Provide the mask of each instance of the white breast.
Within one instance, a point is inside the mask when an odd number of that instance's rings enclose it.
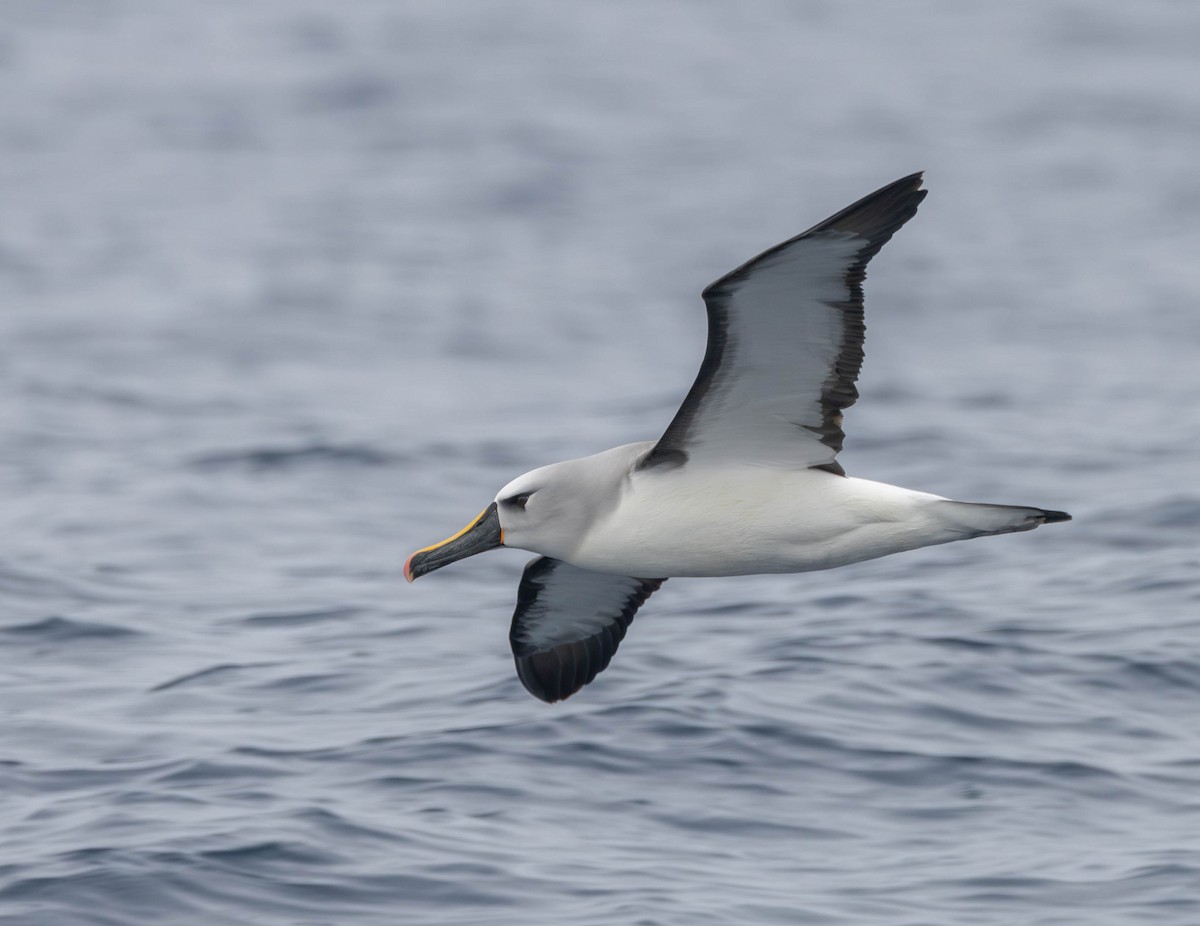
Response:
[[[648,470],[630,475],[620,501],[606,518],[592,525],[571,558],[581,568],[649,577],[700,576],[795,572],[824,569],[952,539],[933,505],[940,497],[865,480],[842,477],[812,469],[784,470],[763,467],[695,468],[686,465],[675,469]]]

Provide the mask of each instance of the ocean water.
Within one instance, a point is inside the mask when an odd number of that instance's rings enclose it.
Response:
[[[412,2],[12,0],[0,8],[0,923],[24,926],[384,926],[388,924],[856,924],[905,925],[1200,924],[1200,7],[1162,2],[986,4]],[[723,272],[890,180],[924,168],[930,197],[870,267],[867,361],[842,460],[850,473],[961,498],[1068,509],[1072,524],[914,552],[823,574],[671,581],[642,610],[609,670],[568,703],[545,706],[520,689],[506,639],[523,552],[496,551],[406,586],[404,556],[462,526],[508,479],[537,465],[660,434],[690,383],[704,347],[701,288]]]

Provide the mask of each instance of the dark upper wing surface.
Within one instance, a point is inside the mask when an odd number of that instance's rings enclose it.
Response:
[[[518,591],[518,600],[510,631],[510,641],[519,678],[529,693],[548,703],[566,698],[593,680],[598,673],[606,668],[640,605],[666,580],[647,579],[591,572],[550,557],[540,557],[527,564]]]

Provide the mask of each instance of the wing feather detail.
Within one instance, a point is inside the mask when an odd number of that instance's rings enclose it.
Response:
[[[592,681],[609,663],[640,605],[667,580],[639,578],[593,572],[546,556],[532,560],[523,572],[509,637],[519,679],[529,692],[545,702],[562,700]]]
[[[918,172],[876,191],[803,233],[768,250],[708,286],[703,293],[709,321],[708,345],[698,376],[672,422],[640,466],[677,465],[683,460],[742,461],[787,467],[808,466],[843,473],[835,458],[843,445],[842,411],[857,400],[856,382],[863,360],[864,323],[862,286],[868,262],[917,209],[927,192],[921,189],[922,175]]]

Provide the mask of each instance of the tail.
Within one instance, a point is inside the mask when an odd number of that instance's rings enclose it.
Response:
[[[1031,530],[1043,524],[1070,521],[1072,516],[1063,511],[1047,510],[1033,507],[961,502],[946,500],[938,504],[950,530],[963,533],[962,539]]]

